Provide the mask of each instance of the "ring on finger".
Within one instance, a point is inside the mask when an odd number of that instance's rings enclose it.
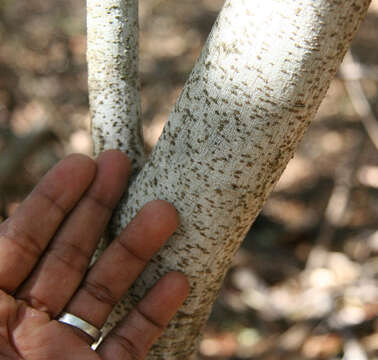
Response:
[[[93,341],[95,343],[100,339],[101,335],[101,330],[84,320],[72,314],[67,312],[62,312],[57,319],[57,321],[74,327],[77,328],[89,336]]]

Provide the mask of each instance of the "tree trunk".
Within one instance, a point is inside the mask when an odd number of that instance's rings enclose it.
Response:
[[[226,272],[241,242],[291,157],[300,139],[314,116],[343,57],[368,8],[370,0],[266,0],[262,2],[247,0],[226,0],[207,42],[170,116],[160,139],[148,161],[138,173],[114,218],[112,229],[116,235],[146,202],[155,199],[164,199],[174,204],[181,217],[180,227],[166,245],[155,257],[108,321],[110,326],[123,316],[164,273],[173,270],[183,271],[190,279],[192,288],[190,296],[147,359],[194,359],[199,337]],[[113,116],[94,120],[98,129],[94,136],[106,133],[108,124],[117,118]],[[100,66],[91,70],[99,73],[108,68],[108,59],[104,57]],[[100,111],[101,103],[91,102],[93,115]],[[103,3],[103,0],[88,0],[89,4]],[[96,82],[96,91],[107,86]],[[123,143],[130,144],[131,140],[123,139]],[[128,131],[125,136],[132,136],[133,131]],[[121,96],[116,102],[125,101]]]
[[[132,159],[134,172],[139,172],[145,161],[140,122],[140,111],[138,57],[138,0],[87,0],[87,23],[88,31],[87,42],[88,48],[87,53],[89,77],[88,81],[92,124],[92,132],[94,143],[94,152],[97,154],[106,149],[119,149],[125,152]]]

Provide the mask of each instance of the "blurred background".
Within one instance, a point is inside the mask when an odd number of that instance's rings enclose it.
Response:
[[[288,167],[243,244],[227,277],[208,324],[200,348],[202,360],[240,359],[282,360],[335,359],[357,360],[378,359],[378,228],[378,123],[378,0],[373,0],[370,10],[339,73],[333,82],[317,116]],[[45,172],[62,157],[74,151],[91,155],[92,147],[89,128],[85,50],[85,2],[81,0],[0,0],[0,221],[8,217]],[[215,20],[224,0],[143,0],[140,7],[140,25],[142,102],[146,148],[152,148]]]

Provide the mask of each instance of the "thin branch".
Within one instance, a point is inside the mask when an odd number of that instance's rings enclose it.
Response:
[[[351,152],[353,155],[346,156],[344,160],[340,162],[335,172],[334,188],[331,194],[325,211],[324,218],[316,243],[308,258],[306,266],[307,270],[318,268],[323,266],[327,258],[327,254],[337,229],[342,226],[344,217],[350,200],[353,181],[356,177],[360,162],[361,154],[364,148],[361,138],[357,143],[356,147]]]
[[[378,121],[375,116],[369,102],[361,85],[360,79],[362,78],[363,70],[361,65],[356,61],[354,59],[350,51],[349,50],[340,68],[340,72],[344,80],[346,89],[355,110],[359,115],[369,137],[378,150]]]
[[[106,149],[119,149],[125,152],[132,159],[134,173],[138,172],[143,166],[145,159],[140,120],[139,76],[138,71],[138,0],[87,0],[88,50],[88,69],[90,102],[92,115],[92,129],[96,154]]]

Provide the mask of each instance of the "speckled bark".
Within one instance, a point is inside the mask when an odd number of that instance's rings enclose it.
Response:
[[[124,226],[147,201],[159,198],[173,202],[181,215],[181,226],[141,276],[121,305],[117,307],[109,324],[113,323],[141,298],[147,289],[168,270],[179,270],[188,275],[191,281],[192,291],[188,300],[150,354],[147,359],[172,359],[179,360],[194,359],[200,332],[206,321],[215,297],[235,253],[249,228],[281,174],[314,115],[369,5],[370,0],[268,0],[262,1],[240,0],[227,0],[204,49],[175,106],[157,146],[129,190],[129,197],[123,203],[113,225],[116,232]]]
[[[141,131],[140,117],[139,81],[138,68],[138,0],[87,0],[88,55],[89,90],[92,120],[92,129],[95,154],[107,149],[118,148],[128,154],[133,161],[133,169],[137,171],[142,167],[145,161]]]

